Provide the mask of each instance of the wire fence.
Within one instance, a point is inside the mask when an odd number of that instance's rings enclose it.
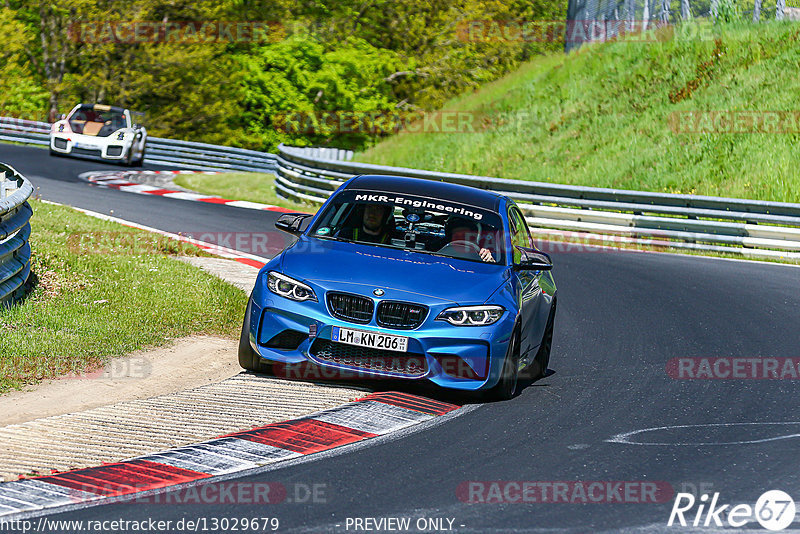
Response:
[[[756,23],[771,20],[800,20],[800,0],[569,0],[565,41],[565,48],[568,52],[586,43],[609,40],[624,34],[640,34],[662,26],[673,25],[701,18],[731,22],[738,20],[751,20]]]

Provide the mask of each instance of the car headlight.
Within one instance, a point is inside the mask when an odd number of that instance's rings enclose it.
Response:
[[[278,295],[298,302],[309,301],[317,302],[317,298],[312,288],[307,285],[292,278],[277,272],[272,271],[268,273],[267,285],[270,291]]]
[[[437,320],[444,320],[455,326],[481,326],[490,325],[498,321],[505,311],[503,307],[490,305],[482,305],[478,306],[470,306],[449,308],[443,311],[438,315]]]

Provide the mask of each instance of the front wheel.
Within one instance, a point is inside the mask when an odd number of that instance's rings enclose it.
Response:
[[[519,354],[519,331],[515,330],[510,341],[502,370],[500,379],[494,387],[486,392],[485,397],[489,400],[501,401],[513,398],[516,392],[518,380]]]
[[[530,377],[535,380],[544,377],[548,368],[552,344],[556,306],[554,301],[549,315],[542,341],[530,367]]]
[[[240,366],[246,370],[258,373],[268,374],[272,374],[272,366],[264,362],[252,348],[250,344],[249,335],[250,335],[249,328],[251,316],[251,311],[252,301],[248,303],[243,324],[238,349],[238,358]]]
[[[127,167],[131,167],[135,165],[134,158],[134,144],[132,143],[129,147],[125,158],[121,161],[123,165]]]
[[[133,162],[133,166],[138,167],[142,167],[145,157],[145,150],[146,150],[143,146],[142,150],[141,155],[139,159],[138,158],[134,164]]]

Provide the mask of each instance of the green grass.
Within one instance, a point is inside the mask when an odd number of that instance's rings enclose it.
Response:
[[[139,349],[162,346],[177,338],[197,333],[234,337],[238,335],[246,301],[244,293],[219,279],[174,258],[173,253],[202,255],[198,249],[143,232],[86,216],[69,208],[31,201],[34,211],[32,223],[33,270],[39,281],[29,297],[17,306],[0,310],[0,394],[44,379],[99,368],[113,358]]]
[[[800,111],[800,42],[800,25],[772,22],[755,26],[744,23],[713,30],[718,40],[668,40],[656,43],[613,42],[585,47],[570,55],[556,54],[536,59],[509,76],[449,102],[444,109],[498,114],[508,120],[498,127],[476,133],[402,134],[393,136],[356,157],[360,161],[425,169],[578,185],[800,202],[799,134],[735,133],[675,134],[669,126],[672,112],[702,110],[725,111]]]
[[[212,175],[198,174],[178,175],[174,180],[177,185],[202,194],[213,195],[232,200],[243,200],[273,205],[301,211],[317,210],[313,205],[293,202],[280,197],[275,193],[274,184],[275,175],[262,173],[237,172]]]

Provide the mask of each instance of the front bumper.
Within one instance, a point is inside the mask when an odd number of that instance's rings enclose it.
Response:
[[[123,160],[127,155],[129,148],[129,142],[116,140],[105,143],[98,142],[98,138],[83,136],[79,134],[63,135],[65,134],[52,134],[50,141],[50,149],[55,152],[67,155],[74,155],[87,158],[117,161]]]
[[[430,306],[428,317],[420,327],[412,330],[382,328],[373,322],[365,325],[339,320],[328,313],[323,295],[319,303],[299,303],[268,293],[254,292],[250,323],[250,341],[252,347],[262,359],[277,364],[278,376],[300,377],[302,368],[310,364],[324,371],[319,378],[351,380],[393,379],[428,380],[442,387],[463,390],[477,390],[493,387],[498,381],[516,317],[507,311],[497,323],[484,327],[458,327],[434,319],[447,305]],[[408,337],[407,352],[396,352],[357,347],[331,341],[333,326]],[[292,348],[275,348],[275,339],[290,339]]]

